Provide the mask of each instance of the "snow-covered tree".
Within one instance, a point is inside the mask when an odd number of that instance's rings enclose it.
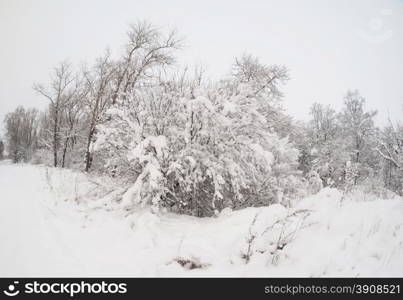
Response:
[[[110,107],[113,87],[112,85],[113,77],[115,74],[116,68],[111,60],[109,50],[103,56],[98,58],[92,68],[82,70],[87,92],[84,99],[86,116],[86,125],[84,130],[86,138],[85,153],[85,171],[88,172],[92,166],[93,158],[93,154],[91,150],[91,147],[97,127],[100,123],[104,121],[104,112]]]
[[[353,92],[349,91],[344,98],[344,107],[339,114],[329,106],[316,103],[311,107],[311,113],[312,119],[308,124],[306,129],[308,138],[306,142],[310,145],[306,151],[304,159],[305,169],[309,169],[306,165],[310,166],[312,170],[317,172],[320,176],[324,185],[329,185],[338,187],[342,187],[349,184],[351,178],[353,178],[354,186],[358,182],[370,177],[378,176],[379,165],[379,158],[374,150],[375,146],[377,129],[374,124],[374,117],[377,112],[369,112],[365,111],[365,99],[361,97],[357,90]],[[354,173],[354,176],[347,175]]]
[[[346,151],[344,141],[341,135],[340,125],[339,125],[336,111],[329,106],[325,106],[318,103],[314,103],[311,108],[310,112],[311,118],[306,128],[307,136],[302,142],[307,149],[305,147],[305,170],[312,172],[316,172],[322,180],[324,186],[330,185],[335,186],[341,185],[345,164],[349,157]]]
[[[390,121],[390,125],[385,128],[381,133],[378,142],[377,151],[382,159],[382,167],[383,179],[386,187],[395,192],[401,195],[403,194],[403,126],[400,124],[394,125]]]
[[[7,142],[7,151],[11,159],[16,163],[22,161],[26,162],[30,160],[37,147],[38,110],[34,109],[26,109],[20,106],[13,112],[7,114],[4,121],[6,131],[5,135]]]
[[[108,122],[114,122],[111,115],[106,116],[106,111],[112,106],[121,106],[130,105],[129,101],[130,95],[136,93],[138,88],[143,89],[150,85],[154,77],[158,77],[158,73],[174,63],[175,59],[173,52],[180,47],[180,40],[174,30],[165,34],[159,29],[147,22],[139,22],[130,26],[128,33],[128,41],[125,45],[125,50],[121,58],[114,61],[111,60],[109,54],[98,60],[97,63],[92,70],[86,71],[84,73],[89,91],[86,98],[88,120],[86,153],[85,160],[85,170],[90,171],[94,157],[92,150],[92,146],[95,141],[95,135],[99,127]],[[103,161],[101,156],[99,161]]]
[[[340,115],[339,116],[343,138],[346,142],[347,147],[351,157],[351,162],[355,164],[357,169],[358,174],[355,178],[355,185],[359,178],[363,179],[369,176],[372,170],[377,169],[378,160],[374,149],[376,129],[374,125],[374,116],[378,113],[375,111],[365,111],[365,99],[360,95],[358,91],[349,91],[344,98],[344,106]]]
[[[125,46],[125,50],[122,56],[116,63],[116,73],[114,79],[114,91],[112,97],[112,104],[116,104],[117,100],[124,102],[126,98],[126,94],[131,92],[140,84],[154,76],[163,68],[164,69],[175,63],[174,51],[181,48],[181,40],[178,36],[176,30],[172,30],[166,33],[161,30],[150,23],[146,21],[141,21],[130,25],[127,35],[128,40]]]
[[[309,130],[311,131],[311,138],[314,145],[321,145],[326,144],[329,140],[333,140],[338,134],[340,127],[337,121],[337,116],[336,111],[329,106],[325,106],[319,103],[314,103],[311,108],[310,113],[312,117],[310,124]]]

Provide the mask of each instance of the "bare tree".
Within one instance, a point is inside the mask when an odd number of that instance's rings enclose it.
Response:
[[[35,109],[29,109],[27,110],[20,106],[13,112],[6,115],[5,122],[8,153],[15,163],[22,161],[29,161],[37,146],[38,111]]]
[[[116,69],[110,59],[110,53],[108,52],[102,57],[98,58],[94,67],[90,70],[84,70],[83,74],[87,90],[85,100],[85,104],[87,111],[87,127],[86,142],[85,165],[85,171],[88,172],[91,168],[93,157],[91,151],[91,144],[93,141],[97,125],[104,120],[103,119],[104,114],[111,104],[112,90],[112,81],[116,71]]]
[[[70,63],[62,62],[54,70],[49,87],[45,88],[43,85],[37,84],[34,85],[34,90],[45,98],[50,101],[49,116],[52,128],[52,145],[54,165],[56,168],[58,165],[58,154],[60,146],[60,132],[61,128],[62,112],[68,102],[69,103],[74,96],[77,88],[74,84],[75,77],[72,72]]]
[[[181,40],[174,29],[165,35],[150,23],[144,21],[131,25],[128,34],[128,42],[125,46],[125,52],[122,58],[118,63],[115,81],[115,87],[112,99],[114,105],[120,95],[125,99],[127,92],[134,88],[137,83],[142,79],[151,77],[153,71],[156,67],[160,68],[164,68],[175,63],[175,58],[172,51],[181,48]]]
[[[282,94],[279,88],[288,78],[288,71],[286,67],[278,65],[266,65],[261,63],[257,58],[250,55],[244,55],[240,58],[236,58],[233,67],[233,74],[235,78],[242,83],[253,83],[254,90],[253,92],[255,96],[261,93],[265,93],[265,95],[273,99],[280,98]]]
[[[259,59],[251,55],[244,55],[241,57],[235,59],[235,63],[233,65],[233,78],[235,78],[235,86],[247,85],[249,89],[248,94],[249,92],[248,98],[258,98],[266,104],[262,106],[261,111],[260,111],[265,117],[271,130],[278,131],[284,124],[284,116],[281,101],[283,95],[280,89],[289,78],[287,68],[280,65],[267,65],[260,62]]]
[[[325,106],[319,103],[314,103],[311,108],[310,114],[312,118],[309,125],[309,129],[311,132],[311,137],[315,140],[312,142],[316,145],[325,143],[332,139],[334,139],[339,131],[336,111],[329,106]]]
[[[88,90],[79,86],[83,85],[81,81],[76,82],[77,87],[77,91],[71,99],[65,105],[62,114],[62,121],[63,125],[62,134],[63,142],[62,157],[61,166],[63,169],[66,165],[66,157],[69,149],[73,150],[77,142],[77,140],[81,135],[79,124],[83,117],[84,100],[87,94]]]
[[[340,122],[343,127],[345,137],[349,138],[351,143],[351,148],[354,158],[353,162],[357,163],[361,162],[361,157],[364,151],[367,148],[370,136],[374,134],[375,127],[373,119],[377,112],[375,111],[365,111],[365,99],[361,96],[357,90],[355,91],[349,91],[344,98],[344,108],[340,116]]]

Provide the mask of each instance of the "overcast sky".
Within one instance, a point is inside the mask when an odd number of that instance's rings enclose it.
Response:
[[[77,64],[86,60],[91,61],[108,47],[117,52],[125,40],[128,24],[140,20],[148,20],[159,26],[174,27],[186,38],[186,48],[180,53],[182,62],[187,64],[202,63],[208,68],[208,73],[217,78],[228,73],[233,59],[243,53],[254,54],[267,64],[285,64],[290,70],[291,79],[284,90],[285,96],[284,104],[288,112],[297,119],[307,119],[310,106],[314,101],[331,104],[337,109],[341,107],[343,96],[348,89],[358,89],[367,100],[368,107],[379,111],[378,122],[384,125],[389,114],[394,120],[403,119],[403,0],[397,0],[332,0],[253,0],[243,1],[201,0],[197,1],[183,0],[35,0],[0,0],[0,121],[5,113],[20,105],[44,108],[47,103],[32,91],[33,82],[46,82],[53,67],[62,60],[67,59]]]

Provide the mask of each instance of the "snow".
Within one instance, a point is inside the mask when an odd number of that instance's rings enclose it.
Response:
[[[238,277],[253,276],[403,276],[403,198],[383,199],[366,201],[358,195],[346,198],[336,189],[323,189],[317,194],[302,200],[291,210],[279,204],[261,208],[249,208],[237,211],[226,209],[214,218],[198,218],[162,212],[154,213],[147,207],[138,207],[132,214],[125,211],[120,203],[113,200],[114,192],[105,198],[86,175],[72,171],[28,165],[12,165],[8,162],[0,162],[0,276],[45,276],[110,276],[114,277],[121,276],[234,276]],[[197,267],[191,270],[192,261]]]
[[[156,153],[156,156],[159,158],[163,157],[164,153],[164,151],[167,147],[167,140],[165,136],[149,136],[139,143],[131,152],[128,157],[129,160],[139,159],[140,163],[149,159],[149,156],[145,153],[147,153],[147,148],[151,146],[155,149]]]
[[[254,151],[257,157],[261,157],[264,159],[265,163],[265,165],[272,165],[274,158],[272,153],[268,151],[263,149],[263,148],[260,144],[254,143],[252,143],[249,147]]]

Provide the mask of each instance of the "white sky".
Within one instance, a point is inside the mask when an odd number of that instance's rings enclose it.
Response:
[[[246,52],[257,56],[265,63],[285,64],[290,70],[291,79],[285,88],[285,106],[288,112],[297,119],[307,119],[309,108],[314,101],[331,104],[338,109],[342,104],[342,97],[348,89],[358,89],[367,100],[368,108],[379,110],[378,123],[385,124],[389,114],[394,120],[403,119],[403,0],[265,0],[232,1],[212,0],[187,1],[183,0],[32,0],[0,0],[0,123],[6,113],[21,105],[44,108],[47,102],[32,91],[33,82],[46,82],[53,67],[61,60],[68,59],[77,64],[85,60],[91,60],[102,53],[107,46],[114,50],[119,50],[124,42],[128,24],[140,20],[148,20],[159,26],[176,27],[185,38],[187,46],[180,54],[185,64],[203,63],[213,77],[218,77],[229,72],[234,57]]]

